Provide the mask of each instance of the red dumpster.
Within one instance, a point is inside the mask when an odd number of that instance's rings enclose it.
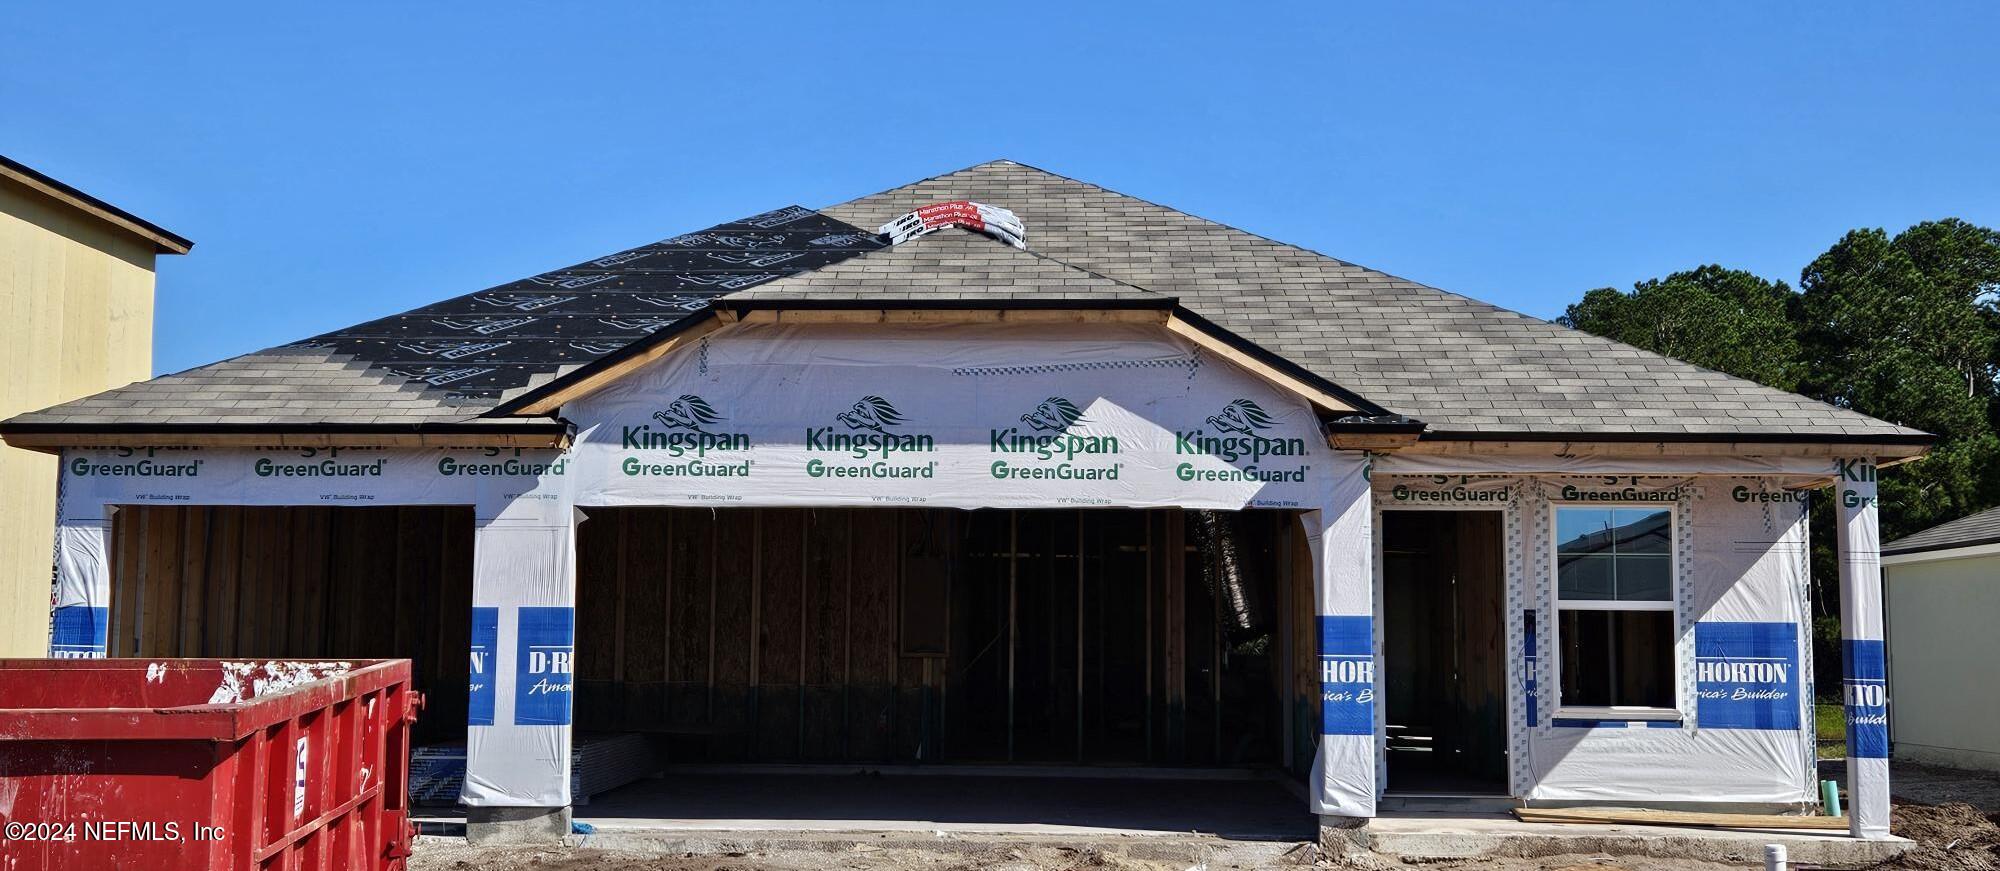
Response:
[[[325,662],[188,659],[49,660],[0,660],[0,869],[402,869],[413,836],[407,813],[408,735],[419,701],[411,689],[409,660]]]

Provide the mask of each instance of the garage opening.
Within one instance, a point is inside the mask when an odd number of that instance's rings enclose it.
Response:
[[[465,737],[474,519],[471,507],[437,506],[372,507],[120,506],[112,515],[107,655],[115,657],[200,657],[321,660],[411,658],[414,687],[426,700],[412,737],[414,744],[461,743]]]
[[[1302,799],[1273,778],[1309,766],[1312,725],[1294,736],[1294,710],[1315,708],[1314,651],[1294,645],[1292,628],[1312,625],[1309,569],[1295,512],[1078,509],[968,511],[894,508],[590,508],[578,534],[577,729],[653,735],[668,766],[666,776],[594,796],[577,814],[596,823],[645,818],[649,827],[724,825],[739,817],[893,828],[907,823],[1068,824],[1183,831],[1253,818],[1238,834],[1274,835],[1311,824]],[[761,763],[821,763],[827,767],[754,777]],[[1200,811],[1210,799],[1227,799],[1240,813]],[[856,779],[856,770],[893,776]]]
[[[576,724],[580,729],[647,732],[663,736],[674,761],[833,761],[1277,766],[1286,762],[1285,721],[1294,689],[1286,668],[1292,587],[1311,581],[1293,577],[1296,515],[1280,511],[811,509],[589,508],[578,537]]]
[[[1506,709],[1503,608],[1504,592],[1500,511],[1384,511],[1383,516],[1384,676],[1389,791],[1409,795],[1504,795],[1506,791]]]

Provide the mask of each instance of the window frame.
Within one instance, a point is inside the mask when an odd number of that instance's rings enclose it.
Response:
[[[1680,506],[1674,502],[1608,501],[1550,501],[1546,517],[1549,560],[1545,570],[1549,586],[1547,601],[1551,616],[1547,630],[1550,646],[1549,667],[1552,672],[1551,687],[1555,696],[1550,717],[1557,719],[1683,721],[1686,701],[1682,696],[1683,668],[1677,644],[1666,651],[1672,678],[1673,705],[1669,707],[1641,706],[1592,706],[1568,704],[1563,697],[1562,611],[1663,611],[1670,614],[1671,638],[1680,639],[1682,629],[1679,606],[1683,582],[1680,561]],[[1565,508],[1618,509],[1642,509],[1667,512],[1670,537],[1668,554],[1669,582],[1668,597],[1663,600],[1618,600],[1614,599],[1564,600],[1561,594],[1559,570],[1561,564],[1558,513]]]

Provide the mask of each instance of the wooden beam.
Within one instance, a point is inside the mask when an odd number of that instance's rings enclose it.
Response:
[[[1418,433],[1411,432],[1393,433],[1374,433],[1337,432],[1328,434],[1327,439],[1332,448],[1346,450],[1387,451],[1403,450],[1417,444],[1420,437]]]
[[[400,447],[566,449],[570,440],[567,433],[349,433],[300,431],[290,432],[250,433],[148,432],[114,433],[9,433],[3,439],[9,446],[55,454],[66,448],[151,447],[184,446],[254,448],[325,447]]]
[[[668,338],[619,361],[582,377],[515,411],[513,416],[541,416],[553,414],[563,405],[592,394],[617,381],[634,370],[698,340],[723,326],[722,317],[711,314]]]
[[[1268,363],[1242,351],[1220,338],[1193,324],[1176,317],[1168,317],[1164,323],[1169,330],[1194,342],[1208,352],[1215,354],[1289,392],[1300,396],[1323,410],[1338,412],[1360,412],[1350,404]]]
[[[1622,808],[1516,808],[1513,813],[1523,822],[1578,823],[1589,824],[1629,824],[1753,829],[1797,829],[1846,831],[1849,827],[1847,817],[1728,813],[1704,813]]]

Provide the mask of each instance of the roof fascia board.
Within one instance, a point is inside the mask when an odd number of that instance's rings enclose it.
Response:
[[[1169,316],[1165,309],[1054,309],[1050,308],[994,309],[881,308],[877,307],[849,309],[761,309],[723,314],[725,322],[753,324],[997,324],[1102,323],[1107,322],[1153,324],[1165,324]]]
[[[0,175],[39,193],[152,242],[159,253],[188,255],[194,243],[38,171],[7,158],[0,156]]]
[[[806,311],[878,310],[885,311],[923,310],[948,311],[1019,311],[1060,310],[1064,311],[1169,310],[1177,305],[1177,297],[1158,295],[1152,297],[1136,296],[1094,300],[1089,298],[913,300],[798,298],[752,298],[744,299],[718,298],[713,305],[719,310],[740,315],[759,310]]]
[[[258,448],[307,447],[420,447],[558,449],[567,448],[571,439],[565,425],[543,425],[533,430],[496,426],[483,426],[471,429],[422,431],[350,431],[289,428],[249,431],[134,429],[130,430],[10,431],[0,438],[13,447],[53,454],[69,448],[143,447],[184,446]]]

